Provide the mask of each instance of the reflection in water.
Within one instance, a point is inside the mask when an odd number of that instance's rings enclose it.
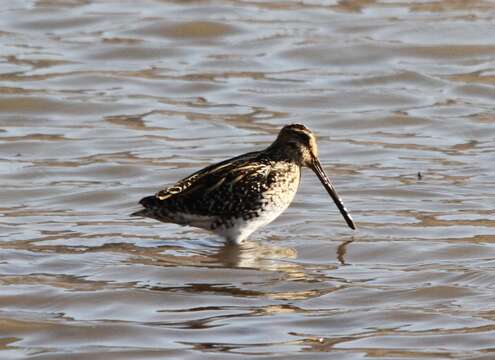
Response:
[[[282,270],[287,271],[288,266],[286,262],[281,263],[280,260],[297,259],[297,253],[296,249],[277,246],[273,246],[269,244],[255,241],[249,241],[244,244],[238,245],[233,245],[225,244],[219,248],[218,252],[210,256],[226,267],[253,268],[264,270]]]
[[[328,264],[303,264],[297,262],[297,253],[296,249],[271,245],[270,243],[249,241],[241,245],[225,244],[218,246],[209,246],[192,251],[187,248],[180,249],[163,247],[148,248],[144,251],[132,250],[132,256],[126,261],[136,264],[170,267],[184,266],[189,267],[190,273],[202,272],[204,268],[212,269],[230,269],[228,273],[233,275],[234,280],[228,275],[230,285],[223,285],[222,276],[218,276],[214,279],[205,279],[192,275],[188,284],[178,287],[160,279],[148,281],[143,285],[146,289],[169,292],[181,292],[203,294],[209,293],[226,294],[234,296],[253,297],[261,296],[273,299],[284,300],[297,300],[308,299],[321,296],[339,289],[340,284],[346,284],[348,280],[338,277],[331,276],[325,273],[336,268],[333,260]],[[346,241],[338,247],[338,261],[344,261],[345,246],[352,241]],[[259,275],[254,280],[249,276],[247,281],[244,276],[254,269]],[[257,286],[253,289],[254,284],[263,285],[261,289]]]
[[[337,259],[341,264],[342,265],[349,265],[345,260],[345,256],[347,252],[347,245],[353,242],[355,240],[351,239],[353,240],[347,240],[341,243],[337,248]]]
[[[221,245],[204,243],[201,247],[194,247],[175,245],[174,246],[162,245],[154,247],[141,247],[131,244],[119,244],[105,245],[98,249],[98,251],[112,249],[112,251],[124,252],[129,255],[128,262],[159,266],[185,266],[219,268],[246,268],[262,270],[291,272],[289,271],[298,265],[286,262],[286,260],[298,258],[296,249],[269,245],[269,244],[251,241],[249,241],[244,244],[239,245],[224,243],[219,243]]]

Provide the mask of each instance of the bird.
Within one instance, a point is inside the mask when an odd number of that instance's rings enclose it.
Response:
[[[274,142],[263,150],[246,153],[208,166],[179,181],[173,185],[160,190],[154,195],[144,197],[139,202],[143,208],[130,215],[151,218],[167,223],[172,223],[206,229],[224,238],[228,243],[241,244],[255,231],[273,221],[289,207],[299,187],[302,166],[312,169],[334,202],[350,228],[354,230],[357,227],[320,163],[315,136],[306,126],[299,124],[291,124],[283,126]]]

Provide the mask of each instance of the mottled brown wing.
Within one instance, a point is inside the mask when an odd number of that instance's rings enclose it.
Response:
[[[162,203],[169,211],[199,215],[228,217],[233,216],[240,216],[259,209],[263,191],[268,187],[268,180],[272,167],[269,161],[261,160],[255,161],[252,157],[248,160],[244,158],[210,169],[207,173],[198,177],[179,193],[170,195]]]
[[[232,158],[223,161],[206,167],[190,175],[171,186],[161,190],[155,194],[156,198],[160,200],[164,200],[174,196],[182,194],[202,185],[212,181],[217,177],[221,177],[231,169],[244,163],[250,161],[258,156],[260,152],[251,152]],[[209,179],[212,175],[214,178]]]

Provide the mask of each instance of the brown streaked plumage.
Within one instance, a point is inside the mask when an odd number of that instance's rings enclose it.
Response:
[[[207,229],[224,237],[230,242],[239,243],[248,237],[252,232],[274,220],[290,205],[299,185],[301,167],[309,167],[314,171],[337,206],[350,228],[356,229],[353,221],[319,162],[316,141],[311,131],[303,125],[294,124],[283,127],[275,141],[264,150],[247,153],[209,166],[181,180],[174,185],[160,191],[154,195],[143,198],[139,203],[145,208],[131,215],[150,217],[160,221],[192,226]]]

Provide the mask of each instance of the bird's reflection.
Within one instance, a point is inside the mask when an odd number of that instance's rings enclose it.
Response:
[[[341,283],[346,283],[346,279],[336,276],[331,273],[341,265],[336,265],[336,260],[343,265],[347,264],[345,259],[346,247],[353,240],[347,240],[339,245],[327,263],[322,263],[321,258],[314,262],[309,259],[298,259],[298,253],[295,248],[273,244],[279,240],[249,241],[240,245],[221,243],[203,239],[200,246],[196,243],[176,241],[174,246],[167,245],[135,251],[128,261],[144,265],[177,268],[178,272],[174,271],[170,273],[171,277],[162,277],[150,278],[138,285],[154,291],[229,295],[230,296],[255,297],[260,296],[280,300],[298,300],[319,297],[339,289]],[[240,272],[236,269],[257,270],[255,271]],[[232,271],[219,272],[218,269],[232,269]],[[205,269],[212,269],[208,276]]]
[[[340,263],[342,265],[350,265],[346,262],[345,257],[345,256],[347,252],[347,245],[353,242],[355,240],[353,239],[349,240],[347,240],[342,242],[337,248],[337,259]]]
[[[290,268],[299,267],[300,265],[286,261],[297,259],[297,250],[293,248],[289,247],[276,246],[264,243],[251,241],[238,245],[206,241],[203,241],[201,247],[184,242],[181,247],[176,241],[173,246],[169,245],[163,245],[155,247],[141,247],[133,246],[132,253],[132,257],[127,261],[135,263],[158,266],[192,266],[216,268],[220,267],[225,268],[249,268],[263,270],[281,270],[286,271]]]
[[[297,250],[293,248],[287,247],[276,246],[264,243],[251,241],[239,245],[233,244],[224,244],[218,248],[216,252],[209,254],[210,258],[216,260],[216,262],[226,267],[237,268],[254,268],[264,270],[278,270],[287,267],[287,263],[280,263],[281,260],[297,259]]]
[[[127,250],[124,252],[130,252],[133,256],[128,260],[133,263],[147,264],[157,266],[191,266],[217,268],[247,268],[272,271],[282,271],[286,273],[301,276],[301,272],[304,272],[304,263],[295,261],[299,257],[296,248],[276,245],[269,241],[249,241],[239,245],[219,242],[209,239],[204,239],[200,246],[189,242],[176,242],[172,245],[162,245],[154,247],[139,247],[134,245],[132,251]],[[347,246],[355,240],[351,239],[341,242],[336,250],[336,261],[342,265],[349,265],[346,259]],[[336,267],[334,262],[329,262],[324,268]]]

